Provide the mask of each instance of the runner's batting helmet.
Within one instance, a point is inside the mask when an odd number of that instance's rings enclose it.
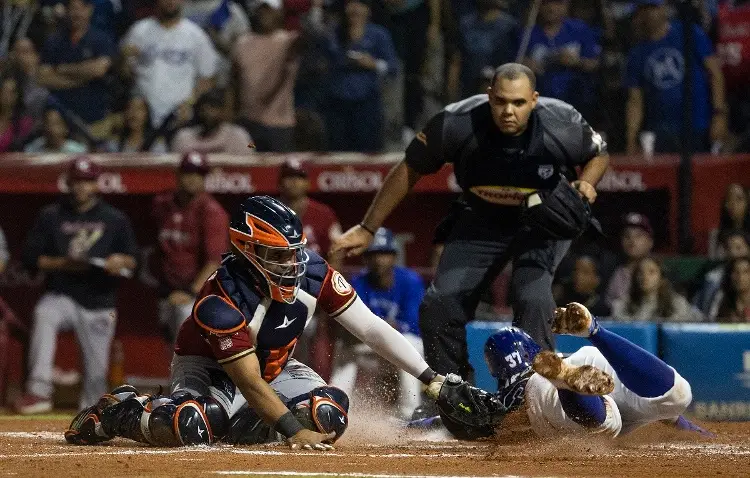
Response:
[[[498,379],[498,384],[501,389],[510,386],[519,378],[525,375],[531,368],[534,357],[541,349],[526,332],[516,327],[505,327],[488,338],[484,349],[485,359],[492,376]]]

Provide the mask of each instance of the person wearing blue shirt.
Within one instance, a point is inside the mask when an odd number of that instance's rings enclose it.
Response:
[[[111,100],[106,81],[106,77],[112,65],[112,60],[116,54],[116,46],[111,36],[91,26],[90,21],[94,8],[92,4],[93,0],[70,0],[68,6],[69,26],[63,27],[48,39],[44,46],[39,74],[39,84],[50,89],[50,94],[65,108],[79,117],[89,126],[91,134],[96,138],[103,138],[111,132],[106,119],[109,113]]]
[[[449,69],[452,73],[460,70],[460,81],[462,98],[485,92],[488,87],[496,66],[514,61],[518,51],[518,43],[520,35],[520,25],[517,20],[502,9],[503,0],[477,0],[477,11],[466,14],[457,20],[460,34],[459,48],[461,52],[451,61],[460,61],[460,68]]]
[[[330,40],[329,51],[331,62],[331,70],[329,78],[329,99],[327,125],[329,136],[329,149],[335,151],[379,152],[382,148],[384,139],[383,110],[380,80],[385,76],[395,74],[398,69],[398,61],[391,37],[387,29],[369,22],[370,12],[369,0],[346,0],[343,22]]]
[[[537,74],[537,89],[541,95],[556,98],[571,104],[585,117],[589,118],[593,116],[593,109],[596,103],[596,79],[594,72],[598,69],[601,46],[595,41],[595,31],[583,21],[568,17],[568,0],[543,0],[539,14],[539,23],[532,30],[526,55],[523,62]]]
[[[625,80],[625,85],[628,89],[628,100],[626,110],[626,142],[628,154],[638,154],[638,135],[641,130],[653,132],[655,136],[655,152],[675,152],[680,150],[682,123],[682,103],[683,81],[685,77],[685,59],[683,55],[683,26],[681,21],[670,22],[667,9],[662,0],[642,0],[638,13],[642,18],[646,40],[633,47],[628,56]],[[721,142],[726,138],[728,109],[725,100],[724,80],[719,61],[708,37],[697,25],[693,25],[695,47],[692,71],[692,128],[693,148],[697,151],[708,151],[712,142]]]
[[[365,270],[352,279],[351,284],[364,303],[376,314],[396,329],[422,354],[423,346],[419,331],[418,318],[419,307],[424,295],[424,284],[420,276],[411,269],[396,265],[396,246],[392,232],[384,228],[379,228],[370,247],[366,250],[364,258],[366,266]],[[409,375],[399,371],[400,392],[399,397],[399,410],[403,418],[410,418],[412,411],[420,404],[420,382]],[[358,361],[368,351],[355,348],[352,360],[340,365],[334,372],[331,383],[349,392],[354,389],[359,366]]]

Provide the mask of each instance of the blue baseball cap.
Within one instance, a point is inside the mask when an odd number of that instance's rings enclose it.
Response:
[[[372,242],[368,249],[364,252],[369,253],[383,253],[381,252],[393,253],[397,252],[393,234],[390,230],[382,227],[380,227],[375,234]]]

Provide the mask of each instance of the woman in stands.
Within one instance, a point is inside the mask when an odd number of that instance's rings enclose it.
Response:
[[[148,106],[144,97],[137,95],[133,95],[129,100],[123,115],[123,125],[119,137],[109,143],[108,150],[114,152],[122,152],[126,153],[143,152],[147,151],[157,153],[164,153],[167,149],[163,138],[158,138],[152,126]]]
[[[732,183],[727,186],[722,204],[718,233],[711,241],[710,251],[710,256],[714,258],[723,258],[725,252],[717,240],[727,233],[732,230],[743,230],[750,234],[750,211],[749,202],[750,196],[747,189],[742,185],[738,183]]]
[[[623,321],[686,322],[694,322],[701,321],[705,318],[698,310],[691,306],[685,298],[674,291],[669,280],[665,277],[663,267],[659,261],[652,257],[647,257],[640,260],[637,264],[633,275],[629,293],[625,299],[616,300],[613,304],[613,319]]]
[[[740,257],[732,260],[727,264],[722,285],[722,290],[718,293],[711,311],[710,317],[718,322],[731,323],[750,323],[750,258],[746,257]]]
[[[0,153],[20,150],[24,139],[30,134],[33,126],[33,120],[28,116],[24,114],[23,92],[22,87],[23,83],[21,75],[11,74],[5,74],[0,79]]]

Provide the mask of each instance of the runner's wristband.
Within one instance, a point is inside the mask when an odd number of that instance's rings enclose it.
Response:
[[[275,424],[274,427],[275,430],[283,435],[287,438],[290,438],[295,435],[304,428],[294,415],[289,411],[280,417]]]

